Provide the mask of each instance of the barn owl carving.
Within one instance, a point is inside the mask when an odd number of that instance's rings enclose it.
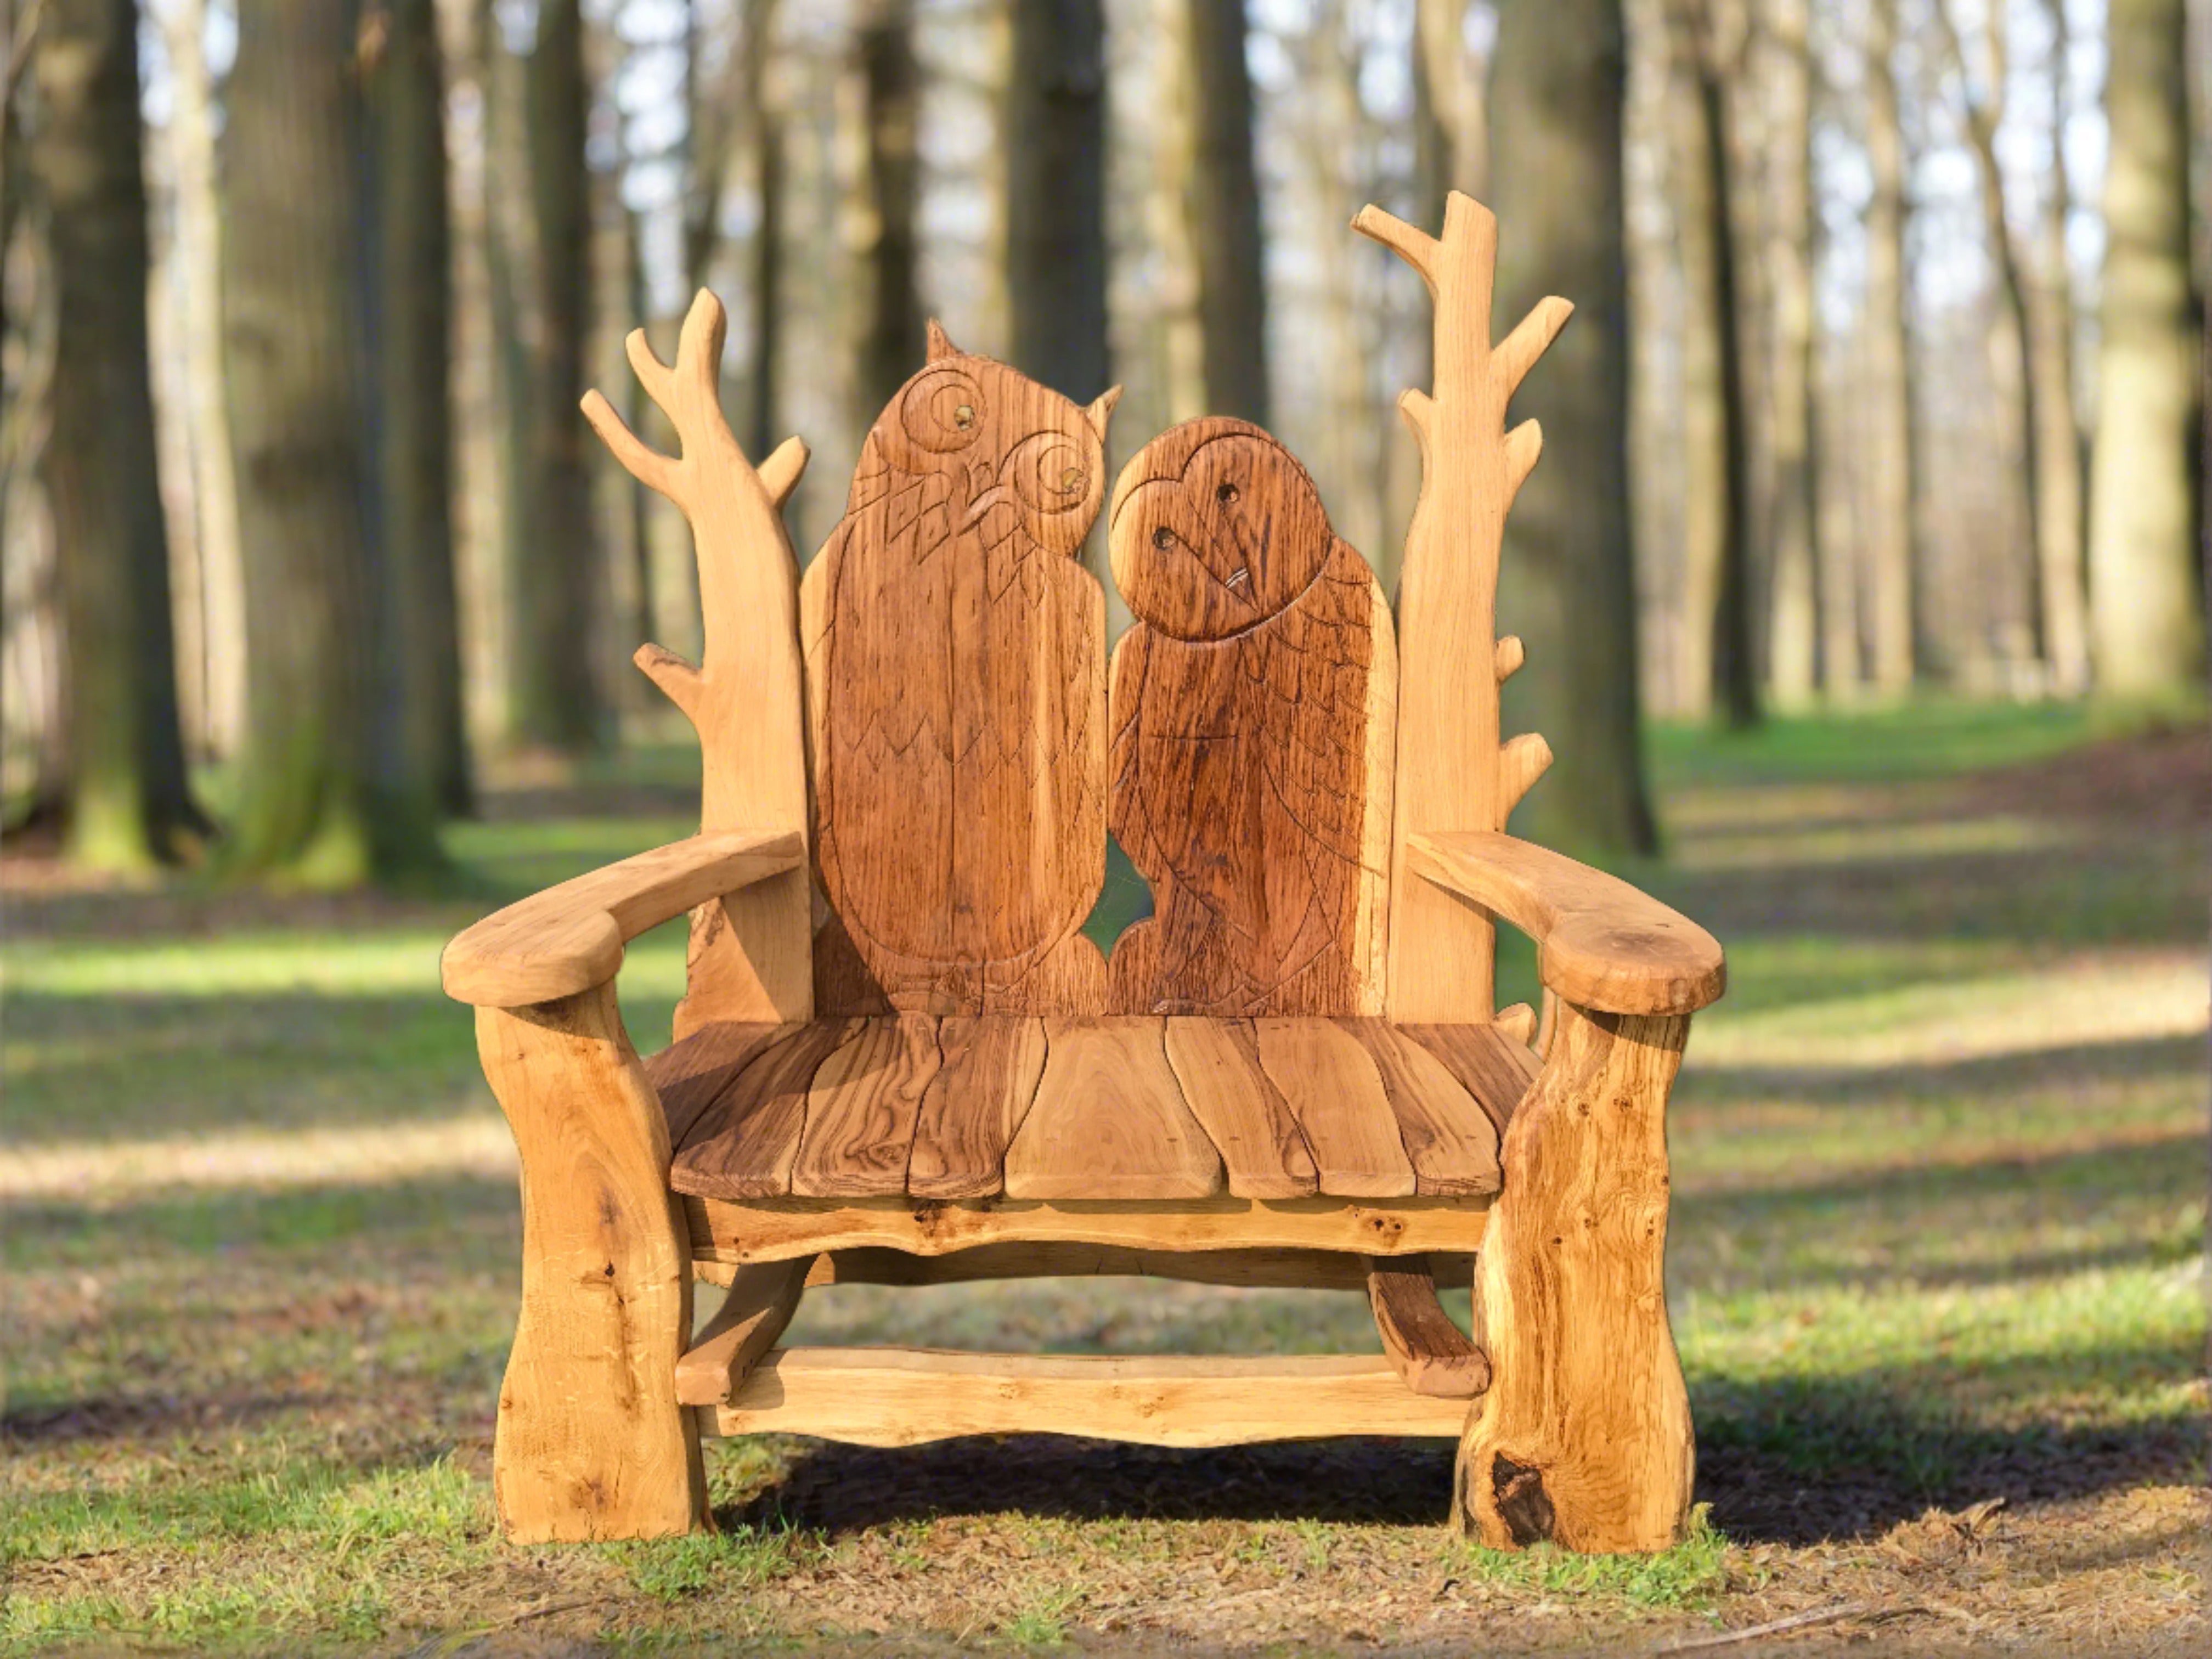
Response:
[[[801,584],[819,881],[830,911],[815,942],[817,1012],[1095,1012],[1103,1001],[1103,959],[1078,933],[1103,882],[1104,826],[1103,596],[1079,554],[1104,497],[1103,439],[1118,387],[1085,408],[988,358],[960,352],[933,321],[927,363],[894,395],[867,434],[846,511]]]
[[[1137,453],[1118,479],[1109,525],[1113,573],[1137,621],[1116,647],[1111,675],[1110,830],[1154,890],[1155,916],[1123,934],[1109,963],[1109,1006],[1118,1012],[1223,1015],[1375,1013],[1381,1010],[1395,684],[1395,648],[1388,607],[1363,557],[1334,533],[1310,477],[1274,438],[1247,422],[1214,417],[1179,425]]]

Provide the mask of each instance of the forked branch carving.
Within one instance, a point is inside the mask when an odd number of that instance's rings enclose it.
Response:
[[[623,467],[683,511],[695,536],[705,647],[697,665],[656,644],[642,645],[634,657],[639,667],[685,713],[697,732],[702,751],[702,831],[808,830],[795,560],[781,509],[804,472],[810,453],[799,438],[788,438],[756,467],[744,454],[721,412],[718,383],[726,322],[720,301],[702,289],[684,319],[674,364],[662,364],[639,329],[627,337],[627,357],[642,387],[676,427],[681,453],[665,456],[641,442],[596,389],[582,398],[583,415]],[[690,988],[676,1027],[679,1037],[708,1018],[802,1019],[811,1016],[806,877],[799,871],[694,913]]]
[[[1502,830],[1514,807],[1552,761],[1548,744],[1533,732],[1501,743],[1498,688],[1524,660],[1518,638],[1495,638],[1495,596],[1505,514],[1541,452],[1541,428],[1532,420],[1506,430],[1504,418],[1512,393],[1565,325],[1573,307],[1557,296],[1542,300],[1502,342],[1492,343],[1490,325],[1497,242],[1495,216],[1467,195],[1450,194],[1442,236],[1432,236],[1370,204],[1353,219],[1353,228],[1395,252],[1420,275],[1435,304],[1432,390],[1407,390],[1399,406],[1421,446],[1424,485],[1407,540],[1397,605],[1401,677],[1389,1006],[1399,1021],[1480,1022],[1493,1015],[1493,927],[1486,915],[1409,875],[1404,851],[1408,836],[1444,828]]]

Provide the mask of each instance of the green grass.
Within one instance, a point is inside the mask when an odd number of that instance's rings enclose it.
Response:
[[[5,1206],[6,1452],[0,1467],[0,1652],[115,1647],[331,1648],[519,1631],[628,1649],[928,1630],[953,1643],[1039,1647],[1127,1632],[1202,1643],[1444,1639],[1459,1617],[1534,1644],[1561,1606],[1607,1631],[1708,1628],[1804,1606],[1840,1571],[1905,1600],[1923,1594],[1884,1539],[1922,1510],[2008,1495],[2026,1538],[2065,1522],[2133,1540],[2079,1597],[2148,1630],[2198,1595],[2156,1505],[2205,1476],[2203,1079],[2199,938],[2208,890],[2197,827],[2118,804],[2102,819],[1977,793],[1976,768],[2063,763],[2097,727],[2079,710],[1948,705],[1777,725],[1738,738],[1662,729],[1651,743],[1671,858],[1624,868],[1716,931],[1730,951],[1730,994],[1698,1021],[1673,1105],[1669,1297],[1699,1431],[1701,1525],[1685,1546],[1650,1559],[1485,1552],[1442,1533],[1449,1456],[1422,1446],[1058,1455],[981,1445],[889,1454],[744,1440],[709,1448],[717,1535],[545,1553],[496,1537],[487,1480],[490,1419],[514,1316],[519,1242],[514,1192],[466,1013],[437,992],[442,940],[496,900],[690,831],[673,793],[696,763],[659,749],[535,803],[556,815],[457,828],[452,890],[395,901],[267,899],[199,888],[15,898],[1,955],[7,1144]],[[809,1298],[790,1339],[1062,1351],[1373,1352],[1362,1297],[1100,1279],[915,1289],[849,1286]],[[635,943],[622,980],[626,1018],[641,1049],[664,1042],[684,969],[680,925]],[[2052,1629],[2027,1565],[1943,1582],[1941,1595],[2007,1629]],[[1116,857],[1091,932],[1103,942],[1143,908],[1142,885]],[[184,1176],[179,1159],[240,1136],[237,1177]],[[1506,996],[1534,992],[1534,953],[1510,937],[1500,950]],[[320,1158],[257,1174],[249,1159],[304,1145]],[[378,1174],[370,1155],[410,1135],[409,1158]]]

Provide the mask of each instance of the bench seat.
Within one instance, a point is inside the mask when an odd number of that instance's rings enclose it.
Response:
[[[1055,1202],[1482,1197],[1499,1190],[1498,1139],[1539,1064],[1528,1048],[1493,1025],[1401,1028],[1375,1018],[1226,1019],[1139,1016],[1054,1018],[1013,1016],[840,1018],[797,1025],[715,1024],[692,1034],[647,1065],[668,1118],[672,1189],[692,1198],[729,1201],[908,1200]]]

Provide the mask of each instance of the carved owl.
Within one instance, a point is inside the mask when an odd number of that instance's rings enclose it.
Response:
[[[1138,622],[1116,647],[1111,678],[1110,830],[1154,890],[1155,917],[1124,933],[1109,964],[1109,1006],[1129,1012],[1352,1015],[1379,1012],[1394,732],[1395,648],[1387,606],[1364,558],[1334,533],[1310,477],[1274,438],[1248,422],[1213,417],[1179,425],[1138,453],[1118,479],[1109,522],[1113,574]]]
[[[831,913],[816,941],[817,1002],[820,1012],[1095,1012],[1103,999],[1103,961],[1076,933],[1103,880],[1103,592],[1077,556],[1104,497],[1103,437],[1118,387],[1085,409],[993,360],[960,352],[933,322],[928,362],[892,398],[868,434],[845,512],[802,582],[818,878]]]

